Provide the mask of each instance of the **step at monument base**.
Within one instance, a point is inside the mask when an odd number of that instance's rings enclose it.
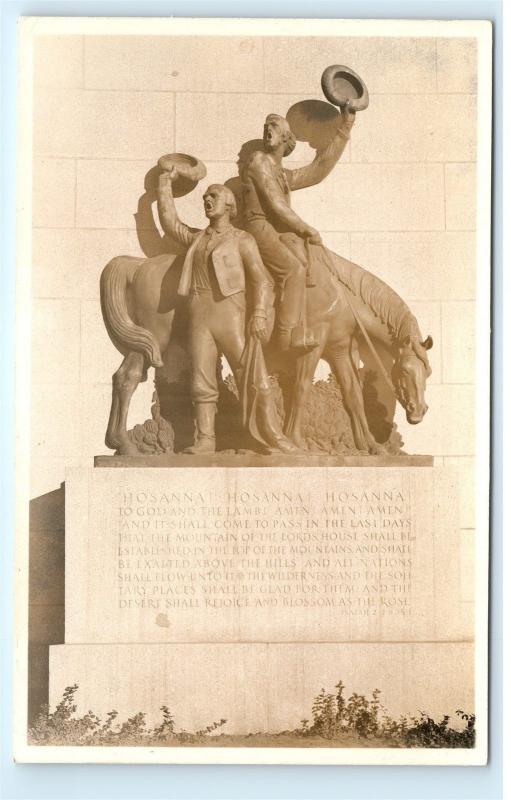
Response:
[[[402,714],[419,716],[422,710],[437,719],[448,713],[456,720],[456,709],[473,710],[473,644],[466,642],[377,643],[344,642],[333,644],[309,643],[107,644],[58,645],[50,647],[50,707],[59,702],[66,687],[77,683],[77,715],[91,710],[103,719],[110,710],[117,710],[121,722],[139,712],[145,712],[148,728],[161,722],[161,706],[167,705],[176,721],[176,730],[196,731],[222,719],[228,720],[220,731],[232,734],[285,731],[301,727],[301,719],[312,720],[312,700],[322,690],[336,694],[335,685],[342,679],[347,699],[353,691],[369,697],[375,688],[382,689],[381,701],[391,716],[396,719]]]

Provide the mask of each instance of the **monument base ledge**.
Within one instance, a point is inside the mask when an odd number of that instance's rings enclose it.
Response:
[[[288,467],[292,468],[317,467],[434,467],[434,457],[430,455],[336,455],[303,453],[295,456],[282,454],[234,453],[219,452],[207,455],[192,455],[181,453],[172,453],[156,455],[99,455],[94,457],[94,466],[104,468],[152,467],[167,468],[229,467]]]

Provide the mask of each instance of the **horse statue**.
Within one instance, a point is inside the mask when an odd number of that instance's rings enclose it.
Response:
[[[292,374],[292,394],[284,425],[284,432],[298,447],[303,448],[302,425],[305,406],[319,360],[325,359],[340,387],[344,405],[349,416],[355,445],[363,453],[385,455],[386,449],[375,438],[369,427],[359,374],[360,353],[368,344],[383,357],[376,356],[380,368],[384,370],[383,359],[391,365],[390,375],[384,375],[397,400],[405,410],[408,423],[415,425],[422,420],[427,410],[425,399],[426,380],[431,373],[427,352],[433,344],[430,336],[423,340],[417,321],[404,301],[386,284],[370,272],[330,251],[323,245],[310,245],[312,284],[307,290],[307,325],[313,329],[317,345],[310,351],[300,351],[291,359],[286,357],[286,370]],[[167,347],[177,339],[182,343],[184,312],[183,300],[177,292],[182,265],[182,258],[167,253],[150,258],[119,256],[108,262],[101,276],[100,291],[103,316],[111,340],[125,358],[113,377],[112,402],[105,443],[121,455],[140,454],[127,432],[127,417],[131,398],[139,383],[146,380],[148,367],[161,367]],[[279,370],[279,355],[270,341],[264,351],[270,373]]]

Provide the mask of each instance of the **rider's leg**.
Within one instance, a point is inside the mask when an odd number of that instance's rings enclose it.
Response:
[[[306,298],[305,273],[302,268],[289,273],[282,287],[281,291],[277,325],[277,346],[282,350],[290,349],[293,330],[297,329],[299,326],[304,327],[303,313],[305,308]]]
[[[271,274],[280,290],[280,299],[277,316],[276,331],[277,346],[281,351],[290,349],[292,331],[304,322],[303,318],[305,309],[306,295],[306,274],[305,265],[283,240],[280,235],[271,224],[264,220],[258,220],[251,223],[248,229],[254,236],[258,245],[264,264]]]
[[[304,239],[293,233],[284,233],[279,235],[280,240],[292,253],[300,262],[305,270],[307,269],[308,263],[308,255]]]

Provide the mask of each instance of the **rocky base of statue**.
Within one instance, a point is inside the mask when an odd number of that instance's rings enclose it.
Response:
[[[133,429],[128,431],[128,435],[130,442],[136,446],[141,455],[160,455],[166,453],[170,453],[174,451],[174,442],[175,438],[173,426],[162,416],[157,391],[153,396],[153,403],[151,407],[151,419],[146,420],[143,424],[136,424]]]
[[[192,406],[186,381],[169,383],[160,376],[157,380],[151,411],[152,417],[128,431],[129,438],[143,456],[161,456],[181,453],[193,443],[195,430]],[[304,463],[311,463],[310,455],[337,457],[331,462],[341,466],[344,457],[368,456],[367,452],[361,451],[355,446],[349,417],[343,405],[341,392],[334,378],[330,375],[327,380],[320,380],[313,384],[306,406],[304,418],[302,452],[310,456]],[[269,455],[243,428],[237,388],[232,375],[219,381],[220,395],[216,420],[216,452],[225,456]],[[376,421],[374,433],[383,450],[379,456],[371,456],[371,464],[412,463],[418,466],[423,463],[432,464],[432,457],[423,456],[410,458],[402,449],[403,441],[395,423],[386,421],[381,414],[379,419],[377,404],[371,391],[371,373],[366,377],[364,398],[367,408],[373,411],[371,418]],[[283,425],[289,388],[284,380],[272,379],[274,396],[280,419]],[[278,463],[293,463],[296,457],[279,456]],[[104,461],[103,457],[98,457],[98,466]],[[134,456],[125,456],[128,460]]]

